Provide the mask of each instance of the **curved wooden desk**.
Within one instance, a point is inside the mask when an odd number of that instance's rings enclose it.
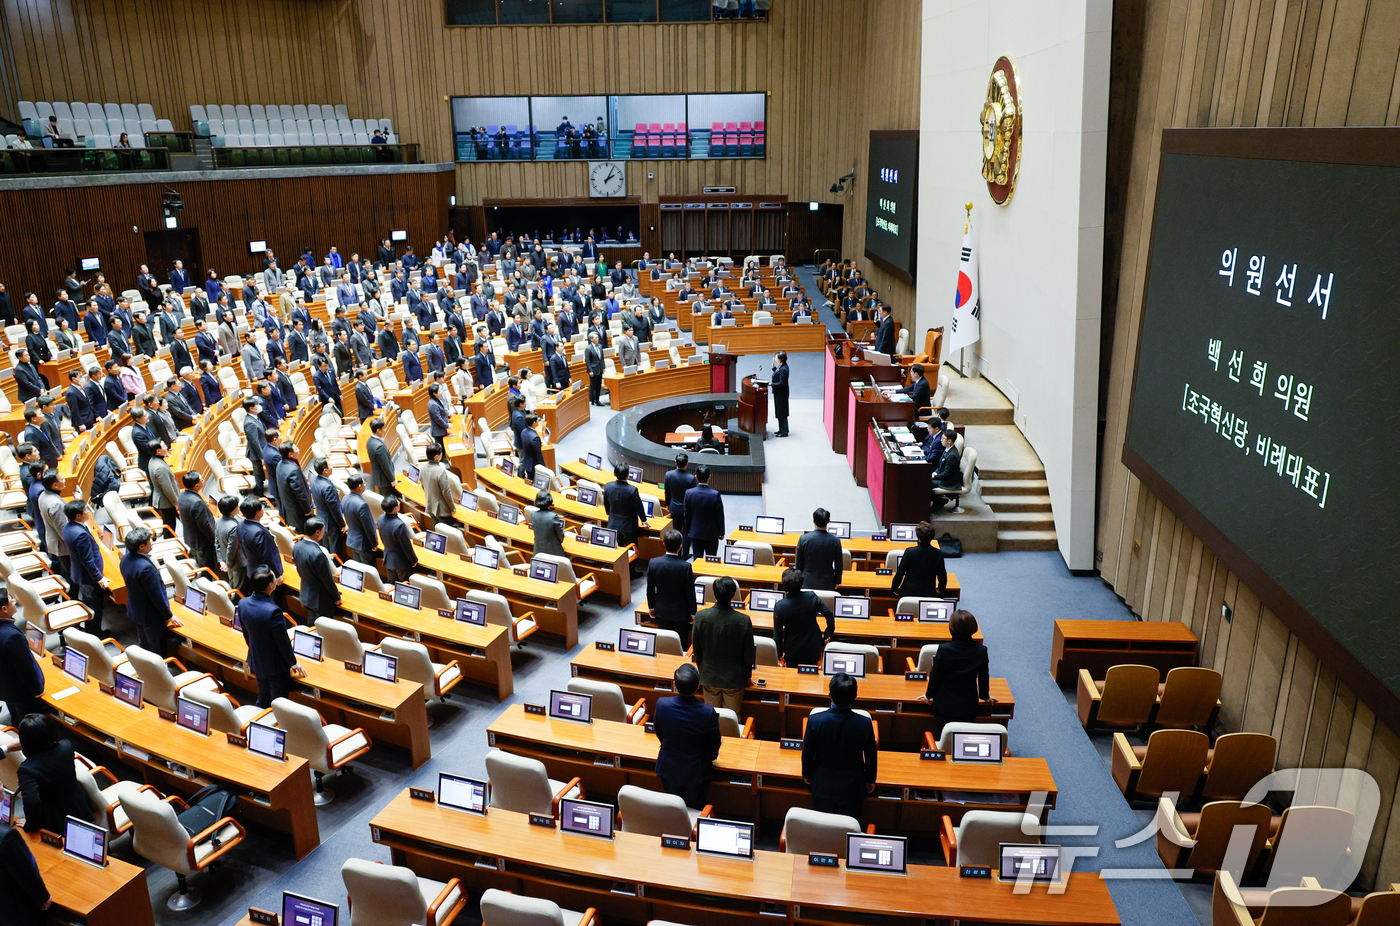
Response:
[[[813,324],[776,323],[772,325],[739,325],[717,329],[709,328],[704,336],[697,330],[694,335],[698,343],[703,337],[713,351],[715,344],[724,344],[729,354],[770,354],[782,351],[794,353],[819,352],[825,349],[827,326],[813,322]]]
[[[67,855],[60,848],[43,843],[39,835],[19,830],[32,854],[54,906],[77,916],[89,926],[154,926],[154,917],[144,869],[110,856],[106,867],[101,869]]]
[[[706,393],[711,391],[712,371],[710,365],[697,363],[658,370],[654,368],[625,375],[621,373],[605,373],[602,386],[609,391],[610,407],[616,412],[642,403],[666,398]]]
[[[514,616],[518,617],[528,611],[533,611],[540,631],[563,640],[567,649],[576,646],[578,639],[578,616],[579,588],[577,584],[563,581],[549,583],[517,573],[512,568],[487,569],[453,554],[438,554],[417,545],[418,569],[434,572],[452,595],[459,590],[482,589],[500,594],[510,602]]]

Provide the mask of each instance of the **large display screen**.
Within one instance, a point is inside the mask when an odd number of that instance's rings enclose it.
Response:
[[[918,182],[918,131],[872,131],[870,135],[867,182],[865,256],[875,261],[906,282],[914,282],[914,262],[917,254],[915,238]]]
[[[1400,313],[1396,309],[1396,260],[1400,244],[1400,130],[1263,130],[1185,130],[1165,133],[1125,461],[1298,634],[1382,714],[1400,704],[1400,565]]]

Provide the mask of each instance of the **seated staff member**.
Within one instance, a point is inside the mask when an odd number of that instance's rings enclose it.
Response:
[[[916,545],[908,548],[901,554],[892,582],[892,590],[900,597],[925,597],[940,598],[946,595],[948,578],[945,566],[945,558],[940,549],[933,545],[936,529],[930,521],[923,521],[918,524],[915,531]]]
[[[781,582],[785,595],[776,605],[774,611],[774,637],[779,658],[785,666],[816,665],[820,662],[823,648],[834,636],[834,614],[814,592],[805,590],[808,585],[801,570],[797,568],[786,568],[782,575]],[[817,615],[825,616],[826,630],[819,630]]]
[[[692,639],[692,656],[699,669],[706,705],[729,708],[742,718],[743,695],[751,680],[755,657],[752,622],[747,614],[734,608],[731,603],[738,590],[738,583],[730,576],[722,576],[712,584],[716,605],[696,615]]]
[[[932,733],[936,740],[940,738],[945,724],[951,722],[976,722],[978,715],[979,702],[995,703],[996,699],[989,697],[989,657],[987,647],[973,639],[979,627],[975,617],[965,610],[956,610],[950,620],[951,641],[939,646],[929,673],[927,690],[922,698],[931,704],[934,721]]]
[[[69,740],[59,738],[52,721],[44,714],[30,713],[18,722],[18,741],[10,745],[9,751],[24,751],[25,759],[18,769],[18,783],[25,810],[25,830],[32,833],[42,829],[61,834],[65,831],[66,818],[71,815],[88,822],[92,818],[93,808],[87,793],[77,780],[74,768],[74,750]]]
[[[719,718],[715,708],[694,697],[700,682],[700,674],[691,663],[683,663],[674,671],[675,696],[658,699],[653,723],[660,747],[655,769],[665,791],[682,797],[690,808],[700,810],[705,806],[714,763],[721,745]]]
[[[126,551],[120,562],[120,570],[127,588],[127,616],[137,628],[141,646],[160,658],[164,658],[168,637],[167,628],[178,628],[184,624],[171,613],[162,572],[150,558],[153,543],[151,531],[144,526],[129,530],[124,539]]]
[[[287,631],[288,623],[282,610],[272,598],[279,580],[267,566],[257,566],[248,581],[253,593],[240,599],[236,611],[248,649],[248,665],[258,684],[258,708],[268,708],[276,698],[286,698],[290,692],[292,679],[304,679],[307,673],[297,663]],[[303,590],[309,581],[303,577]]]
[[[17,609],[6,590],[0,590],[0,700],[6,704],[12,721],[43,709],[40,697],[45,687],[45,678],[33,652],[29,648],[24,632],[13,623]]]
[[[943,452],[932,478],[933,488],[962,489],[963,479],[960,467],[960,453],[955,445],[956,435],[952,429],[946,429],[941,436]],[[931,509],[935,513],[948,505],[953,500],[948,496],[933,494]]]
[[[692,619],[696,611],[693,569],[681,551],[683,540],[681,533],[673,528],[665,531],[661,538],[666,550],[665,555],[651,559],[647,569],[647,600],[649,613],[659,626],[678,634],[682,651],[687,650],[690,645]]]
[[[831,706],[828,710],[810,715],[803,740],[802,755],[803,778],[810,786],[813,809],[820,812],[842,814],[860,820],[864,797],[873,791],[878,771],[878,754],[872,719],[851,709],[857,694],[857,680],[844,673],[837,673],[829,683]]]
[[[826,529],[831,515],[825,508],[818,508],[812,514],[814,529],[803,534],[797,543],[794,567],[802,572],[805,588],[835,591],[843,575],[844,556],[840,540]]]

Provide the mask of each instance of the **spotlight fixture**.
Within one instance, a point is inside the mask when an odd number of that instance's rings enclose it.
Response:
[[[847,193],[847,183],[849,180],[850,186],[849,192],[853,195],[855,183],[855,167],[853,166],[852,170],[848,173],[840,177],[830,188],[829,192],[836,194]]]

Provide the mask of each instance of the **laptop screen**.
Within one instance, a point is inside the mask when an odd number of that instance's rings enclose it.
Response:
[[[482,544],[474,548],[473,555],[473,563],[478,566],[489,569],[496,569],[499,565],[499,552]]]
[[[506,504],[500,504],[498,508],[498,520],[514,525],[518,523],[520,514],[520,509],[514,505]]]
[[[438,803],[447,807],[481,815],[486,813],[488,790],[488,782],[453,775],[446,773],[439,773]]]
[[[138,709],[142,707],[142,683],[139,679],[126,675],[119,671],[114,671],[114,680],[113,693],[116,699]]]
[[[755,532],[769,534],[784,534],[784,519],[780,517],[759,516],[755,518]]]
[[[590,467],[596,469],[601,469],[603,461],[600,455],[590,453],[586,455],[586,464]]]
[[[396,682],[397,676],[397,657],[372,651],[365,651],[363,666],[363,672],[365,676],[389,682]]]
[[[497,461],[497,466],[507,475],[512,477],[515,473],[515,465],[514,461],[503,458]]]
[[[701,852],[741,858],[753,858],[753,824],[709,818],[702,818],[697,821],[696,849]]]
[[[876,836],[850,832],[847,836],[847,867],[851,870],[875,871],[902,874],[906,872],[906,838],[900,837]]]
[[[322,650],[323,640],[319,635],[296,629],[293,634],[293,650],[296,655],[306,657],[318,662],[322,660]]]
[[[652,632],[622,628],[619,632],[618,651],[647,656],[654,656],[656,652],[656,634]]]
[[[833,611],[836,617],[858,619],[868,619],[870,615],[870,602],[868,598],[860,597],[843,597],[839,596],[835,598]]]
[[[896,542],[916,542],[916,531],[916,524],[906,524],[896,523],[890,525],[889,540]]]
[[[849,539],[851,535],[851,522],[835,521],[830,521],[827,526],[827,532],[841,539]]]
[[[1016,881],[1023,878],[1033,881],[1059,881],[1060,846],[1054,845],[1022,844],[999,844],[999,878],[1003,881]]]
[[[263,723],[253,722],[248,725],[247,730],[248,750],[274,759],[281,760],[285,758],[285,731]]]
[[[636,483],[642,482],[644,475],[643,470],[639,467],[633,466],[629,466],[628,471],[628,475],[629,481]]]
[[[952,749],[949,758],[956,761],[1001,764],[1003,757],[1004,746],[1002,733],[986,733],[954,732],[952,738]]]
[[[552,583],[557,582],[559,564],[545,561],[533,560],[529,566],[529,578]]]
[[[347,589],[355,591],[362,591],[364,586],[364,573],[359,568],[348,565],[343,565],[340,571],[339,578],[340,584]]]
[[[416,611],[420,608],[422,589],[407,583],[395,583],[393,597],[394,603]]]
[[[594,527],[589,543],[602,547],[611,549],[616,548],[616,531],[611,529]]]
[[[447,539],[446,535],[433,531],[426,532],[424,547],[429,551],[440,554],[445,553]]]
[[[485,627],[487,610],[484,604],[459,598],[456,603],[456,620],[466,623]]]
[[[339,907],[325,902],[293,893],[289,891],[284,891],[281,923],[285,926],[337,926]]]
[[[561,799],[559,807],[560,831],[610,839],[614,836],[614,808],[609,804],[569,799]]]
[[[478,498],[475,493],[469,491],[465,491],[462,496],[461,503],[464,507],[471,511],[477,511],[479,508]]]
[[[180,726],[184,727],[202,735],[207,735],[209,731],[209,719],[210,709],[206,706],[182,697],[177,699],[176,723]]]
[[[945,623],[949,621],[955,606],[953,602],[944,600],[927,600],[919,602],[919,622],[941,622]]]
[[[725,547],[723,560],[726,565],[750,566],[754,565],[754,556],[755,552],[752,548],[730,545]]]
[[[865,674],[865,654],[827,650],[823,656],[823,674],[830,676],[842,673],[857,678],[863,678]]]
[[[550,694],[549,716],[553,718],[584,722],[591,722],[591,696],[566,691],[552,690]]]
[[[204,614],[206,610],[206,593],[192,587],[188,587],[184,599],[184,604],[186,608],[200,614]]]
[[[580,487],[578,490],[578,502],[583,505],[594,506],[598,505],[598,494],[597,490],[586,487]]]
[[[704,584],[697,582],[694,586],[695,604],[700,605],[705,604],[705,599],[706,589]]]
[[[71,816],[66,821],[63,850],[66,854],[98,866],[105,866],[107,859],[107,833],[105,829]]]
[[[63,671],[81,682],[86,682],[86,672],[88,661],[87,657],[72,647],[65,648],[63,663]]]
[[[755,611],[764,612],[774,612],[777,603],[783,598],[783,593],[770,590],[753,589],[750,594],[750,608]]]

